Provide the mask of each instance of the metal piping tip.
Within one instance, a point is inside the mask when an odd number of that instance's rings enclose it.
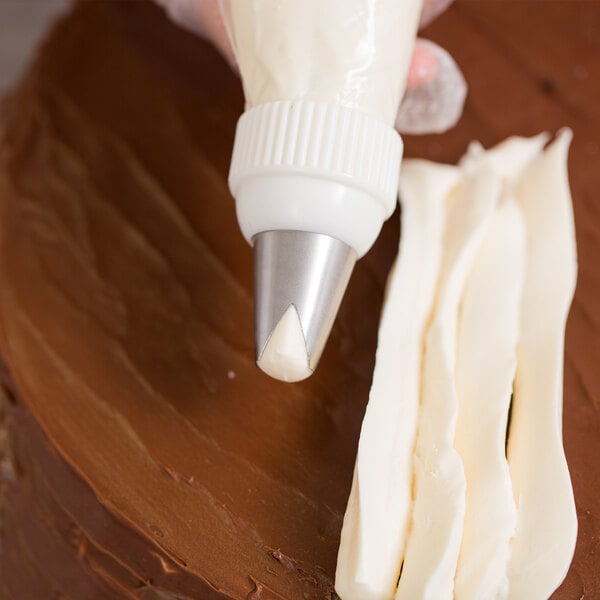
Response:
[[[257,365],[270,376],[285,381],[300,381],[310,376],[316,367],[329,335],[357,257],[356,252],[349,245],[329,236],[305,231],[266,231],[254,237],[255,348]]]

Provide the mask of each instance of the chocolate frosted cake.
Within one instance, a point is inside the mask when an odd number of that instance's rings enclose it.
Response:
[[[358,264],[319,369],[309,381],[291,385],[270,380],[253,363],[251,251],[239,232],[226,180],[236,120],[243,106],[240,84],[212,48],[169,23],[160,9],[144,2],[81,2],[55,27],[28,73],[3,103],[0,121],[0,339],[2,396],[0,597],[14,600],[121,598],[176,599],[331,599],[341,525],[351,482],[356,446],[373,367],[378,320],[386,276],[396,249],[399,219],[391,218],[371,253]],[[408,140],[407,154],[452,161],[473,137],[492,142],[515,132],[527,134],[569,123],[575,130],[572,175],[580,260],[580,281],[567,333],[564,438],[578,507],[579,541],[571,571],[553,598],[567,600],[600,596],[597,544],[600,537],[598,379],[599,218],[593,203],[599,176],[585,167],[592,142],[587,141],[586,101],[540,85],[546,66],[506,58],[485,34],[495,21],[515,33],[509,43],[533,44],[526,18],[534,19],[534,3],[460,3],[431,29],[431,35],[453,50],[471,83],[472,99],[460,128],[444,136]],[[546,33],[563,40],[594,15],[591,3],[575,2],[561,11],[549,4]],[[515,92],[521,113],[506,111],[498,102],[501,85]],[[477,75],[482,56],[498,77],[484,89]],[[481,49],[477,60],[470,59],[462,41],[468,35]],[[556,60],[554,77],[567,77],[573,60]],[[584,36],[564,53],[582,51],[577,45],[598,43]]]

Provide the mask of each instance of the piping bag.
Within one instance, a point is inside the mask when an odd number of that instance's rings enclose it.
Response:
[[[220,0],[221,13],[238,63],[247,107],[238,121],[228,182],[236,203],[236,212],[241,231],[254,250],[255,351],[257,365],[267,374],[283,381],[300,381],[313,374],[330,333],[355,262],[369,250],[379,235],[383,222],[394,212],[403,145],[393,125],[403,93],[419,20],[422,0]]]

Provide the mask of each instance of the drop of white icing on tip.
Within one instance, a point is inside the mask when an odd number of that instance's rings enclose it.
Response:
[[[268,340],[262,353],[257,362],[258,367],[269,376],[287,382],[297,382],[307,378],[312,374],[309,364],[306,343],[298,313],[294,305],[290,305],[279,321]]]

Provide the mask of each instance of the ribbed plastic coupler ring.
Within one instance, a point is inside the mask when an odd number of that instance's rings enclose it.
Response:
[[[229,175],[229,186],[234,197],[244,179],[258,175],[304,173],[310,176],[335,181],[367,192],[382,204],[387,218],[395,208],[402,151],[402,142],[398,133],[390,126],[372,115],[334,103],[295,100],[266,103],[256,106],[243,113],[238,121]]]

